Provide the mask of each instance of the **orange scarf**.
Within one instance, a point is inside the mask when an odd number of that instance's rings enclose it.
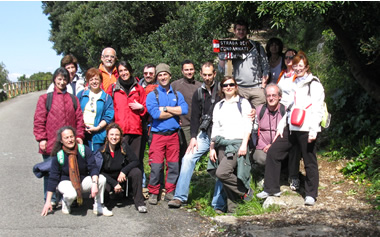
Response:
[[[79,206],[83,204],[83,200],[81,192],[81,183],[80,176],[77,159],[77,146],[76,144],[73,150],[71,150],[63,146],[63,150],[67,155],[68,153],[69,174],[70,180],[77,193],[77,202]]]

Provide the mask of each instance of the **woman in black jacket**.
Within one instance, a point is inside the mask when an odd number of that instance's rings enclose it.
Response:
[[[138,167],[139,161],[137,157],[128,144],[120,142],[123,134],[122,130],[119,125],[115,123],[110,123],[107,127],[106,131],[107,135],[105,144],[96,152],[95,157],[97,161],[102,161],[100,173],[106,177],[107,182],[115,193],[123,192],[123,183],[127,181],[128,177],[131,182],[133,193],[134,202],[137,210],[141,213],[146,213],[147,209],[144,202],[144,198],[142,194],[142,175],[141,171]]]

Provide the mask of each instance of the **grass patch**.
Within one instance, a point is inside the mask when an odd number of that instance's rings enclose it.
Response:
[[[189,194],[187,206],[183,206],[189,211],[197,211],[200,215],[205,216],[213,217],[217,215],[213,208],[211,204],[213,196],[215,183],[215,179],[208,174],[207,170],[207,163],[209,158],[208,154],[201,157],[197,163],[192,177],[189,189]],[[238,216],[246,216],[257,215],[270,212],[277,211],[279,210],[279,207],[273,206],[265,210],[262,206],[263,201],[255,197],[256,193],[255,192],[254,197],[251,201],[238,204],[236,211],[233,215]],[[148,152],[149,150],[148,145],[145,150],[144,159],[144,169],[147,179],[149,179],[150,170],[149,161],[149,157]],[[251,186],[253,190],[262,191],[257,188],[251,180]],[[290,193],[285,193],[285,195],[293,195]]]

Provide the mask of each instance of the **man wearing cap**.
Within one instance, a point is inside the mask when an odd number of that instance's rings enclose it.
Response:
[[[101,85],[103,90],[106,91],[111,84],[116,82],[117,78],[119,77],[116,66],[115,66],[117,59],[116,55],[116,51],[112,48],[108,47],[102,51],[101,59],[102,63],[100,64],[99,69],[101,71],[103,80],[102,81],[102,85]]]
[[[166,191],[165,200],[169,201],[173,198],[177,180],[179,173],[179,142],[178,131],[180,127],[179,120],[179,116],[188,113],[188,106],[182,94],[173,90],[173,89],[170,85],[171,73],[169,65],[161,63],[156,66],[156,79],[159,85],[154,91],[148,94],[146,101],[147,108],[149,113],[152,117],[152,128],[151,126],[152,140],[149,152],[149,164],[151,168],[150,180],[148,187],[150,195],[149,200],[149,204],[156,205],[158,201],[158,196],[160,189],[160,174],[163,167],[165,157],[166,159],[166,178],[165,187]]]

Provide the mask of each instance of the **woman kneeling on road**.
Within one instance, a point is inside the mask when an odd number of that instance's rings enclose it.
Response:
[[[51,198],[57,187],[59,192],[63,194],[62,203],[62,212],[65,214],[69,214],[71,210],[70,206],[76,198],[78,205],[82,205],[83,201],[82,192],[87,192],[91,191],[91,197],[94,198],[93,213],[96,214],[101,214],[105,216],[111,216],[114,214],[103,205],[103,197],[106,180],[104,176],[99,175],[99,170],[97,166],[93,155],[91,149],[81,144],[77,144],[75,138],[76,136],[74,128],[68,126],[64,126],[57,131],[57,138],[52,151],[52,161],[47,189],[48,191],[46,201],[41,214],[42,216],[46,216],[50,210],[52,212]]]
[[[121,143],[121,138],[123,134],[121,127],[117,123],[112,123],[106,127],[106,143],[95,153],[95,157],[101,170],[101,174],[105,176],[108,184],[112,187],[112,191],[117,194],[124,191],[127,192],[125,183],[129,177],[132,184],[133,196],[136,209],[141,213],[146,213],[147,209],[144,202],[144,198],[142,194],[142,171],[138,168],[139,164],[139,160],[131,148],[127,143],[127,141]],[[109,195],[107,191],[105,195]]]

